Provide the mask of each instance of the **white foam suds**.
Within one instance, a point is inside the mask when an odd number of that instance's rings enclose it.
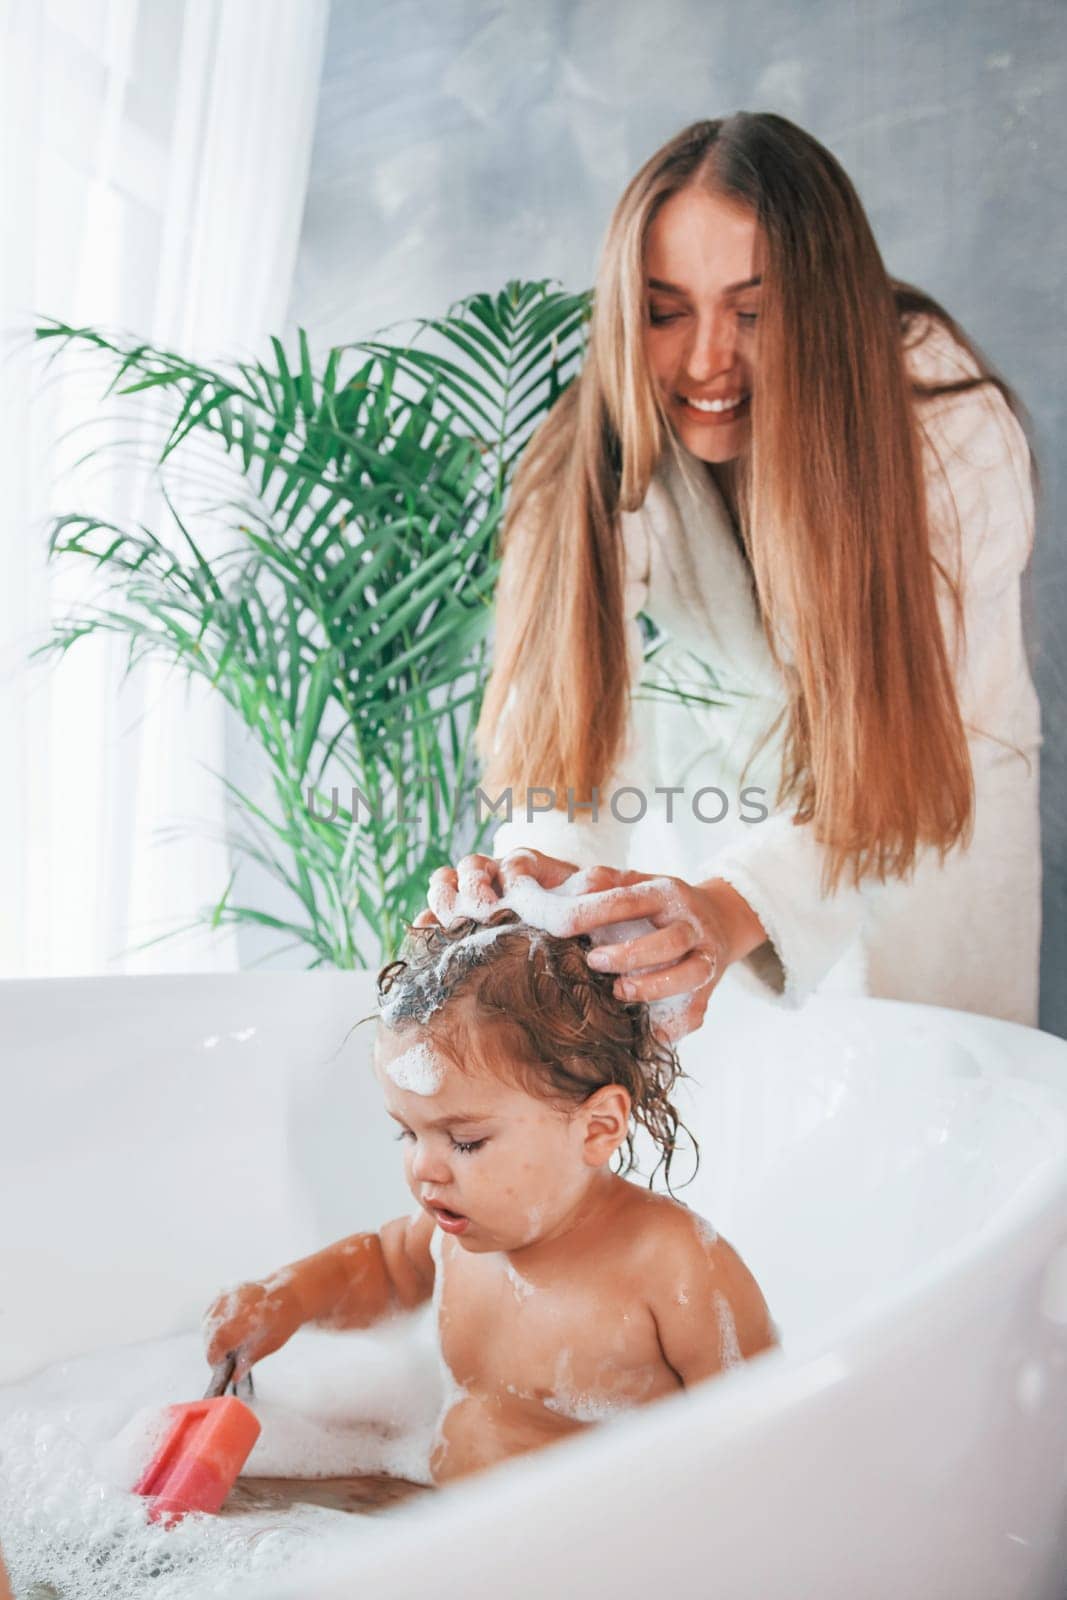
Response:
[[[522,924],[506,923],[475,929],[461,939],[456,939],[441,949],[433,966],[431,983],[427,986],[423,976],[425,1010],[423,1020],[434,1014],[444,1004],[449,968],[454,961],[469,958],[472,951],[479,952],[506,934],[524,933],[528,941],[528,959],[532,959],[535,950],[541,946],[543,930]],[[380,997],[378,1003],[378,1015],[387,1028],[396,1025],[398,1017],[402,1016],[405,999],[404,983],[397,983],[389,993]],[[440,991],[435,998],[426,992],[426,988]],[[498,910],[503,902],[496,900],[490,910]]]
[[[690,990],[651,1001],[648,1006],[649,1020],[653,1028],[657,1029],[668,1043],[673,1043],[685,1035],[685,1014],[691,1002],[693,991]]]
[[[238,1290],[230,1289],[222,1292],[202,1317],[201,1326],[205,1344],[209,1343],[218,1329],[231,1319],[238,1307]]]
[[[586,872],[576,872],[555,888],[545,889],[531,876],[520,876],[495,903],[494,910],[504,907],[514,911],[531,926],[560,937],[570,937],[578,932],[583,912],[593,906],[607,912],[636,895],[648,899],[659,898],[671,918],[684,921],[699,933],[699,922],[684,904],[676,885],[669,878],[653,878],[637,885],[598,889],[590,884],[591,869]],[[586,930],[594,944],[627,940],[659,929],[650,918],[641,917],[607,922]]]
[[[246,1580],[309,1568],[324,1535],[334,1528],[358,1529],[359,1519],[314,1504],[224,1517],[188,1517],[170,1529],[146,1521],[146,1501],[129,1492],[167,1426],[167,1405],[203,1394],[207,1377],[199,1336],[193,1333],[148,1344],[103,1351],[54,1366],[21,1384],[0,1389],[0,1529],[16,1596],[55,1592],[65,1600],[182,1600],[224,1594]],[[244,1475],[308,1478],[382,1472],[428,1484],[431,1438],[441,1404],[437,1343],[431,1317],[422,1312],[364,1331],[339,1334],[307,1329],[255,1369],[255,1406],[263,1430]]]
[[[722,1369],[725,1370],[741,1363],[742,1357],[736,1329],[736,1325],[731,1307],[724,1294],[716,1290],[713,1297],[718,1325],[720,1344],[720,1361]]]
[[[489,927],[479,928],[456,940],[442,950],[437,962],[437,971],[442,972],[453,958],[466,950],[479,949],[492,944],[504,934],[517,931],[515,924],[495,924]],[[499,903],[493,909],[499,909]]]
[[[293,1266],[284,1266],[262,1280],[263,1289],[269,1294],[273,1294],[278,1290],[287,1286],[293,1281],[294,1271]]]
[[[469,918],[478,921],[484,921],[500,903],[493,887],[475,879],[459,886],[454,891],[450,885],[442,883],[431,883],[427,899],[429,908],[440,921],[444,910],[451,920]]]
[[[422,1096],[432,1096],[438,1092],[445,1076],[446,1064],[424,1041],[420,1041],[393,1059],[385,1067],[386,1074],[398,1088]]]
[[[676,1202],[686,1213],[703,1248],[708,1251],[719,1243],[720,1235],[710,1221],[681,1202]],[[683,1282],[677,1286],[674,1296],[674,1304],[684,1309],[690,1305],[693,1288],[691,1282]],[[730,1314],[730,1308],[723,1296],[716,1291],[715,1303],[717,1320],[720,1332],[720,1343],[722,1345],[723,1307],[728,1318]],[[717,1262],[712,1260],[707,1263],[713,1271],[717,1270]],[[701,1298],[698,1293],[698,1303]]]
[[[686,904],[677,883],[667,876],[654,877],[635,884],[602,889],[593,888],[584,874],[576,872],[555,889],[544,890],[533,878],[521,877],[498,903],[519,910],[519,906],[513,903],[516,895],[532,910],[541,909],[553,920],[560,920],[558,905],[561,899],[571,902],[570,909],[562,914],[566,924],[565,933],[574,932],[576,900],[585,900],[584,911],[594,904],[598,909],[609,910],[634,900],[645,901],[660,914],[684,923],[699,936],[702,932],[700,920]],[[627,927],[639,924],[643,932],[653,931],[658,926],[648,917],[639,917],[598,926]],[[521,914],[536,927],[545,925],[522,909]],[[618,934],[619,938],[635,937],[633,934]],[[558,910],[551,910],[550,903],[555,902]]]
[[[443,1323],[442,1302],[444,1282],[444,1236],[436,1225],[430,1238],[430,1251],[435,1267],[434,1284],[431,1305],[433,1322],[438,1331],[437,1356],[441,1395],[432,1441],[432,1449],[436,1450],[443,1445],[447,1453],[443,1429],[448,1414],[459,1401],[467,1397],[469,1391],[457,1381],[445,1358],[442,1347],[443,1341]]]
[[[561,895],[560,889],[553,890],[545,889],[533,877],[523,876],[514,882],[497,903],[497,908],[506,908],[515,912],[523,921],[556,937],[569,937],[574,933],[575,911],[573,896]]]
[[[528,1208],[526,1215],[527,1231],[522,1242],[525,1245],[532,1243],[539,1235],[543,1221],[544,1209],[541,1205],[535,1204]]]
[[[606,944],[629,942],[658,931],[656,925],[649,919],[643,918],[604,924],[589,930],[589,937],[594,947]]]
[[[494,894],[483,895],[460,891],[456,895],[452,908],[452,919],[468,918],[478,921],[484,920],[497,907],[498,899]]]
[[[513,1289],[516,1299],[520,1304],[534,1293],[534,1285],[518,1272],[510,1260],[504,1256],[506,1275]]]
[[[587,1423],[600,1423],[631,1409],[638,1403],[635,1399],[581,1389],[574,1383],[572,1354],[569,1348],[563,1348],[557,1359],[553,1382],[553,1392],[541,1401],[545,1408],[576,1422]]]
[[[601,1396],[568,1392],[567,1394],[546,1397],[543,1402],[545,1408],[577,1422],[588,1423],[602,1422],[633,1408],[632,1404]]]
[[[707,1246],[715,1246],[719,1241],[720,1235],[711,1222],[696,1212],[690,1212],[701,1241]]]

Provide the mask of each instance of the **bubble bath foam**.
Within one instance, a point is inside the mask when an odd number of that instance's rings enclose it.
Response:
[[[429,1484],[429,1453],[443,1392],[431,1318],[424,1312],[365,1331],[336,1334],[307,1329],[257,1368],[256,1412],[263,1430],[237,1490],[220,1516],[190,1515],[170,1528],[148,1519],[145,1502],[130,1491],[166,1428],[166,1398],[202,1384],[205,1368],[198,1334],[105,1350],[46,1369],[23,1383],[0,1389],[0,1527],[16,1600],[192,1600],[306,1565],[325,1531],[350,1522],[349,1511],[377,1508]],[[363,1479],[343,1494],[334,1480]],[[272,1486],[287,1479],[283,1496]]]

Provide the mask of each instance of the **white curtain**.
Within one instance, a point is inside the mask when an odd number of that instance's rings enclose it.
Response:
[[[197,358],[256,354],[283,327],[303,211],[329,0],[0,0],[3,35],[0,53],[0,313],[5,344],[0,386],[0,848],[0,976],[235,968],[236,936],[202,931],[133,951],[218,899],[231,873],[222,788],[227,707],[215,692],[163,664],[149,663],[123,681],[125,645],[102,638],[84,639],[63,661],[43,667],[25,659],[70,604],[98,589],[83,571],[44,565],[47,519],[58,510],[82,509],[157,523],[159,503],[133,470],[72,469],[85,423],[101,414],[101,376],[68,371],[46,382],[26,339],[36,313],[130,332]]]

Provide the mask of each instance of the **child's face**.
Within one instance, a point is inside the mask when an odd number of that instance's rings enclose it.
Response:
[[[515,1250],[568,1230],[594,1182],[602,1177],[612,1154],[625,1137],[630,1107],[626,1090],[609,1084],[566,1113],[489,1072],[460,1070],[437,1052],[426,1030],[413,1025],[396,1034],[379,1023],[373,1056],[388,1113],[400,1124],[406,1179],[413,1195],[444,1229],[471,1251]]]

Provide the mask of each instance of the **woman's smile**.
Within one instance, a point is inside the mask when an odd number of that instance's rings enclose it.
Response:
[[[749,410],[750,393],[745,392],[707,401],[679,393],[674,396],[675,407],[690,421],[703,426],[723,427],[738,423],[747,418]]]

